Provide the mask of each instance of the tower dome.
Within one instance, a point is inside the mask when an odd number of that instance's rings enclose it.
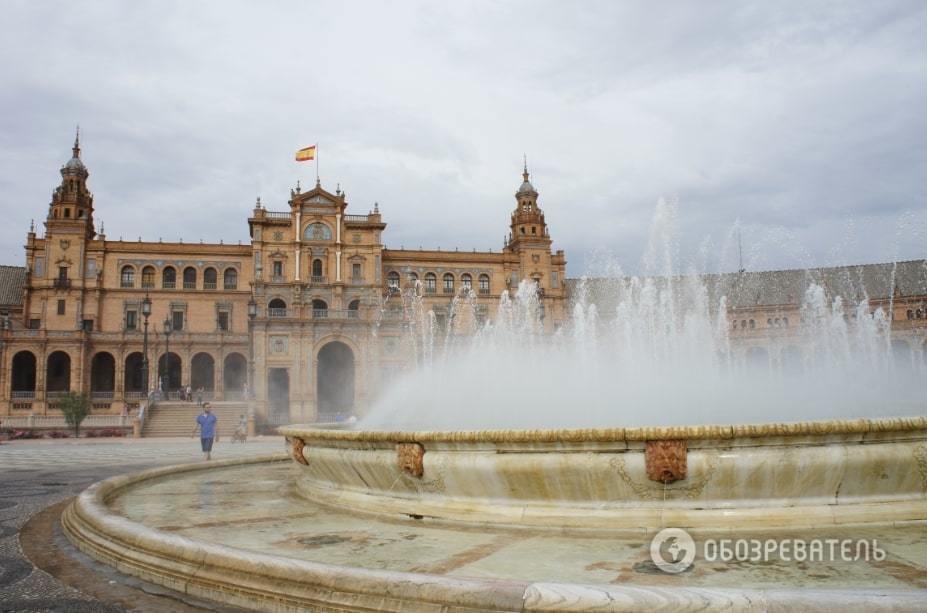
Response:
[[[80,158],[79,131],[79,127],[78,129],[72,150],[72,157],[61,169],[62,176],[79,176],[86,179],[89,174],[88,171]]]

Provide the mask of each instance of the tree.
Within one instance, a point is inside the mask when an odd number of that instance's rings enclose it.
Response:
[[[70,392],[61,398],[60,403],[60,409],[64,415],[66,423],[70,426],[74,428],[75,437],[79,437],[80,424],[90,413],[91,406],[89,399],[86,394],[81,394]]]

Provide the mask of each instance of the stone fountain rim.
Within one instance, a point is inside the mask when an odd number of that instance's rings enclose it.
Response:
[[[429,430],[418,431],[408,430],[389,431],[320,429],[312,424],[295,424],[279,427],[278,432],[286,437],[317,441],[390,442],[413,441],[423,443],[525,443],[632,442],[680,439],[694,440],[781,437],[856,435],[874,433],[903,433],[927,430],[927,416],[867,419],[806,421],[798,422],[776,422],[757,424],[677,426],[654,427],[520,430],[516,429],[447,431]]]

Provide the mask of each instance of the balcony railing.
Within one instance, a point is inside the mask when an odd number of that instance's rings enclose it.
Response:
[[[91,398],[94,400],[112,400],[114,397],[114,391],[101,391],[91,391]]]
[[[268,317],[273,318],[283,318],[287,317],[287,308],[267,308]]]
[[[22,399],[30,399],[30,400],[35,398],[35,390],[15,390],[11,392],[11,397],[13,400]]]
[[[264,214],[266,218],[273,219],[285,219],[287,220],[291,219],[291,212],[277,212],[265,211]]]
[[[328,318],[329,314],[329,309],[312,309],[313,319],[319,319]]]
[[[154,289],[156,284],[152,281],[142,281],[141,286],[142,289]]]
[[[367,215],[345,215],[344,218],[346,222],[367,222],[369,219]]]
[[[482,295],[489,295],[490,293],[490,289],[488,288],[480,288],[479,290],[479,294]]]
[[[186,282],[186,280],[183,284],[183,289],[188,290],[195,290],[196,288],[196,282]]]
[[[225,283],[224,285],[224,289],[227,290],[237,290],[237,282],[235,283]]]
[[[134,288],[134,281],[122,280],[120,284],[121,289],[122,288]]]
[[[423,291],[427,294],[435,294],[436,292],[436,287],[426,285]]]
[[[276,283],[283,283],[285,282],[285,278],[281,275],[272,275],[271,280],[271,282]]]
[[[311,283],[316,284],[323,284],[327,283],[327,277],[325,276],[318,276],[314,275],[312,276],[311,277]]]
[[[49,399],[56,399],[61,398],[65,396],[70,393],[68,390],[57,390],[55,391],[47,391],[45,396]]]
[[[351,281],[352,284],[357,285],[361,285],[365,283],[365,281],[363,277],[351,277],[350,281]]]
[[[145,399],[147,395],[145,391],[127,391],[123,393],[126,400],[138,400]]]
[[[217,283],[215,282],[204,282],[203,287],[204,290],[216,290],[217,288]]]
[[[172,281],[166,281],[162,282],[162,288],[165,289],[175,289],[176,286],[176,282]]]
[[[53,287],[59,289],[66,289],[71,287],[71,280],[67,278],[57,278],[53,280]]]
[[[446,287],[446,285],[443,289],[443,293],[446,294],[453,294],[454,292],[454,288],[452,287]]]

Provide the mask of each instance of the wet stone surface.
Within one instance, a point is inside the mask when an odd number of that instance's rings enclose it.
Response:
[[[110,599],[110,594],[103,593],[99,598],[81,587],[82,575],[88,577],[87,568],[91,561],[74,550],[61,534],[57,524],[57,515],[50,519],[30,538],[48,540],[46,549],[63,558],[57,565],[73,567],[75,580],[68,585],[35,565],[23,551],[36,543],[21,543],[20,534],[25,525],[49,507],[75,496],[92,483],[116,475],[164,465],[200,461],[198,441],[166,439],[143,439],[139,441],[17,441],[0,443],[0,611],[103,613],[122,611],[208,610],[182,603],[135,605],[131,595]],[[232,446],[217,445],[216,458],[274,453],[282,449],[282,439],[275,438]],[[132,581],[121,574],[95,566],[93,572],[110,574],[95,579],[104,585],[120,586]],[[139,586],[135,590],[148,590],[149,586]]]

